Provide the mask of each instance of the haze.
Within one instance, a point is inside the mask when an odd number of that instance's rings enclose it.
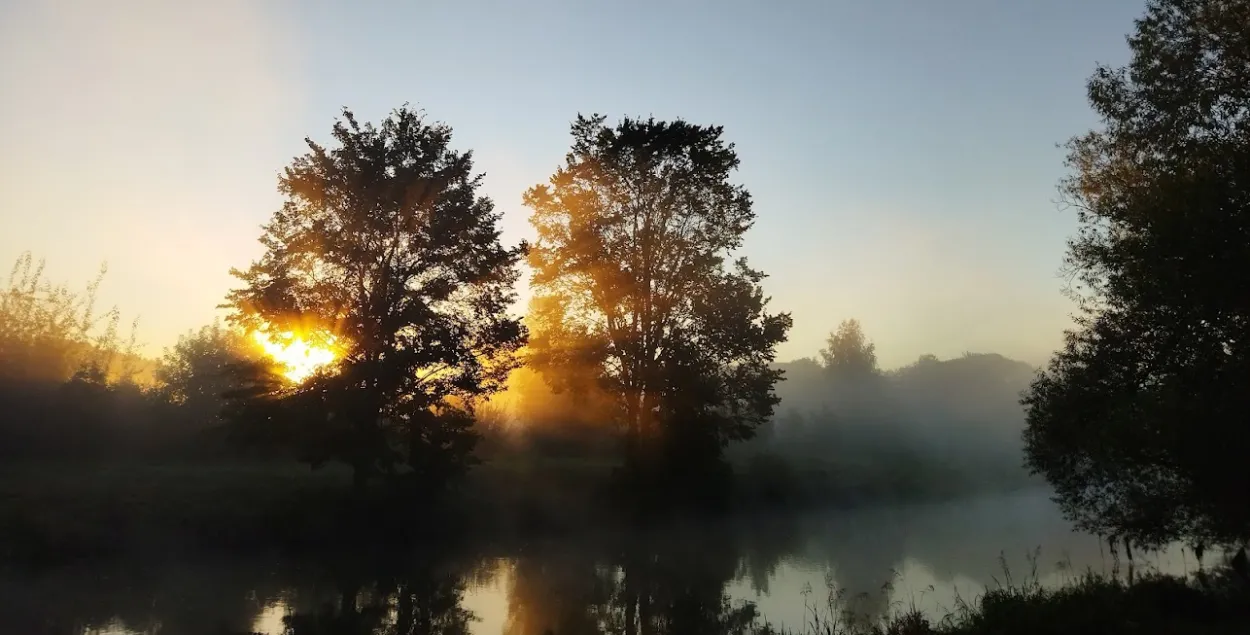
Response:
[[[1057,270],[1075,215],[1056,209],[1054,185],[1064,172],[1058,143],[1093,124],[1082,85],[1094,62],[1124,63],[1123,32],[1142,7],[1139,1],[1002,3],[985,1],[790,2],[783,8],[745,2],[636,3],[506,2],[426,3],[162,2],[158,1],[0,3],[0,214],[0,257],[10,260],[27,249],[46,259],[53,280],[88,280],[103,260],[111,267],[100,298],[141,319],[140,336],[151,354],[212,318],[230,281],[227,271],[258,255],[257,228],[279,205],[276,174],[347,105],[367,121],[408,100],[454,127],[456,147],[473,149],[488,193],[505,213],[505,239],[512,242],[531,235],[519,197],[526,187],[544,181],[566,152],[568,123],[578,112],[673,117],[724,125],[744,162],[736,180],[749,186],[760,217],[744,251],[766,273],[775,308],[793,312],[795,326],[777,356],[783,360],[812,354],[841,318],[857,317],[877,344],[882,368],[901,366],[928,352],[946,358],[968,351],[994,352],[1039,365],[1057,345],[1072,305],[1058,292]]]

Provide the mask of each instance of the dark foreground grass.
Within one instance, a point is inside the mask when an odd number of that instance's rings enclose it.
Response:
[[[1250,584],[1228,568],[1218,568],[1211,572],[1200,572],[1187,578],[1153,573],[1129,582],[1116,577],[1089,572],[1057,588],[1047,588],[1038,583],[1035,574],[1028,582],[1018,583],[1009,580],[974,600],[962,600],[942,618],[934,621],[914,607],[896,612],[881,621],[866,621],[849,611],[837,590],[831,588],[827,606],[810,606],[808,624],[797,630],[777,630],[765,623],[753,635],[1053,635],[1064,634],[1155,635],[1250,634]]]

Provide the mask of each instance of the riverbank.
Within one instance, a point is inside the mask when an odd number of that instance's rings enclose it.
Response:
[[[1139,635],[1230,635],[1250,632],[1250,582],[1227,567],[1184,577],[1154,573],[1143,576],[1130,583],[1118,577],[1089,573],[1056,588],[1047,588],[1033,580],[1022,583],[1006,582],[973,600],[962,600],[939,620],[914,609],[901,611],[883,620],[867,623],[845,607],[845,599],[833,590],[824,606],[811,606],[806,626],[796,629],[781,629],[763,623],[753,635],[1056,635],[1060,634]]]
[[[594,501],[589,478],[563,479],[570,470],[587,475],[595,470],[584,466],[481,466],[460,489],[435,501],[374,486],[361,497],[352,493],[350,471],[336,464],[313,470],[299,463],[237,463],[165,464],[14,464],[0,469],[0,560],[50,564],[142,550],[220,550],[231,552],[258,550],[317,551],[363,536],[378,543],[458,539],[468,532],[468,512],[472,510],[474,532],[504,533],[539,528],[553,532],[573,530],[590,516],[578,501]],[[549,487],[556,477],[564,482],[584,484],[581,491],[566,485]]]
[[[907,593],[890,593],[885,602],[899,612],[884,620],[859,617],[856,594],[833,592],[827,606],[813,594],[797,594],[772,564],[761,564],[748,552],[724,553],[718,565],[716,535],[679,538],[680,543],[632,554],[613,545],[564,544],[555,550],[513,544],[508,554],[387,551],[360,547],[307,560],[249,556],[218,557],[208,554],[172,559],[159,554],[110,562],[81,563],[32,571],[0,566],[0,630],[25,633],[80,632],[150,633],[155,632],[280,635],[298,623],[311,632],[338,633],[345,623],[363,623],[393,610],[423,611],[434,623],[458,623],[464,629],[443,631],[489,635],[508,633],[570,635],[626,632],[621,621],[635,607],[652,617],[644,631],[660,635],[1055,635],[1092,633],[1154,635],[1229,634],[1247,632],[1247,588],[1222,568],[1202,576],[1144,575],[1132,585],[1108,576],[1080,576],[1058,587],[1043,588],[1036,582],[1005,582],[982,596],[957,601],[946,616],[906,609]],[[759,592],[791,603],[811,606],[805,620],[773,625],[754,603]],[[752,562],[773,586],[746,592],[733,582],[741,576],[752,577]],[[830,563],[834,571],[856,569],[849,554]],[[649,581],[645,587],[633,587],[626,581],[640,577]],[[364,626],[354,632],[387,632],[379,621],[376,631]]]
[[[52,561],[76,559],[124,551],[133,546],[202,549],[322,548],[362,534],[374,541],[493,539],[535,535],[558,537],[608,525],[627,527],[651,520],[627,513],[608,492],[614,465],[605,461],[569,459],[495,460],[475,467],[462,485],[436,500],[375,487],[363,499],[352,496],[350,471],[333,464],[314,471],[299,463],[260,462],[155,464],[21,463],[0,466],[0,560]],[[744,514],[904,502],[905,496],[882,494],[867,498],[847,495],[836,474],[811,467],[800,469],[756,464],[737,473],[731,505]],[[916,500],[939,500],[957,493],[928,491]]]

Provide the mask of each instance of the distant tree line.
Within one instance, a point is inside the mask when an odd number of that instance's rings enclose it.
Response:
[[[751,487],[762,496],[783,500],[802,495],[832,502],[859,502],[959,496],[979,492],[1001,492],[1038,484],[1025,470],[1021,459],[1024,413],[1017,399],[1036,373],[1032,366],[994,354],[968,354],[946,361],[926,354],[910,365],[887,371],[878,367],[874,346],[859,322],[851,318],[831,332],[817,359],[807,358],[779,365],[787,380],[777,387],[781,402],[779,413],[752,440],[733,449],[731,454],[744,469]]]

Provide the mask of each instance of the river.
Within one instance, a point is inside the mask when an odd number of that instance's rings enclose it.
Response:
[[[528,635],[632,632],[729,633],[752,619],[801,630],[814,610],[848,611],[863,620],[913,606],[938,619],[989,587],[1004,583],[1060,584],[1088,570],[1112,574],[1117,560],[1097,538],[1072,531],[1042,490],[953,502],[678,524],[643,531],[610,528],[575,538],[539,539],[412,554],[378,553],[358,544],[337,553],[292,561],[276,556],[229,557],[189,554],[0,574],[0,631],[27,634],[279,634],[458,633]],[[1176,547],[1159,552],[1134,554],[1134,569],[1181,573],[1197,569],[1192,552]],[[1123,554],[1119,572],[1128,568]]]

